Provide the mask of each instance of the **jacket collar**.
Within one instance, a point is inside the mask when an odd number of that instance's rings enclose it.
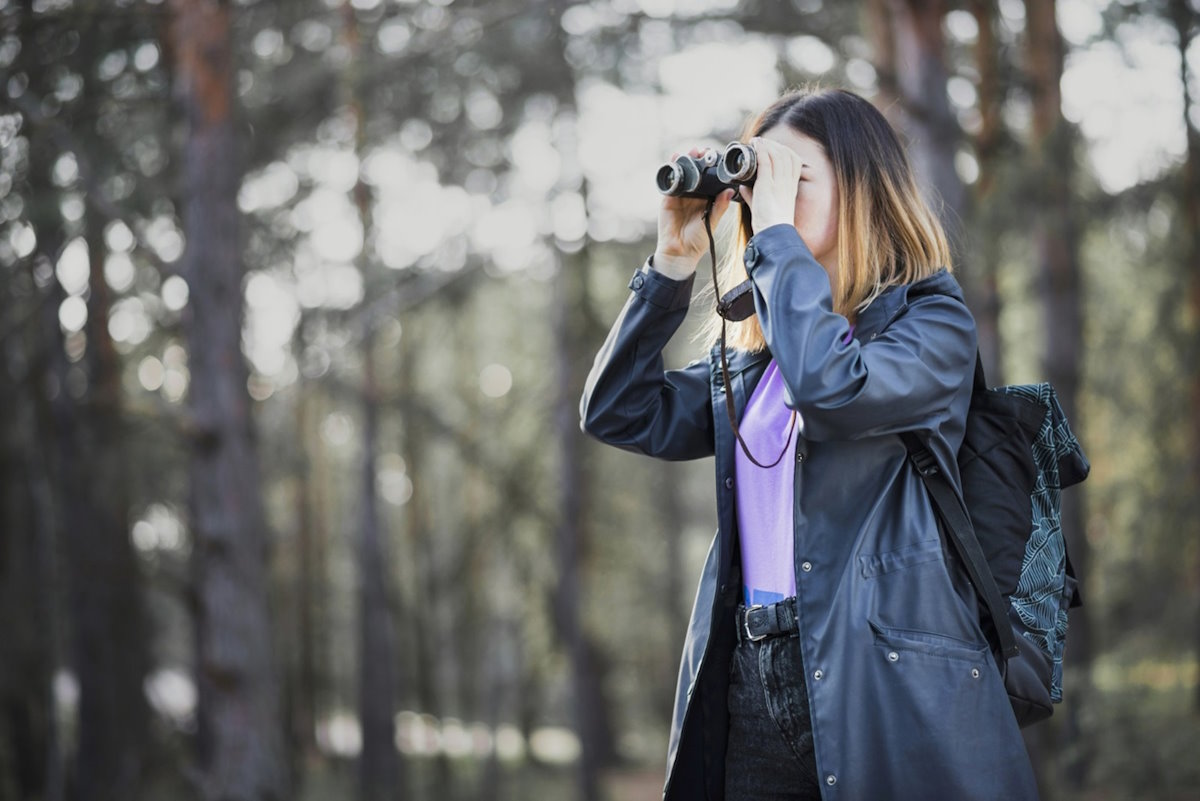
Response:
[[[907,309],[910,299],[924,295],[937,294],[948,295],[964,303],[960,285],[946,268],[941,268],[929,276],[914,283],[889,287],[859,315],[854,332],[855,338],[862,341],[884,330]],[[728,368],[731,376],[771,359],[771,353],[766,349],[756,352],[727,349]],[[718,365],[720,357],[720,344],[716,343],[710,350],[710,356],[714,365]]]
[[[889,287],[859,315],[855,329],[855,338],[861,341],[884,330],[901,314],[907,309],[910,299],[923,295],[934,294],[944,294],[955,298],[962,302],[963,297],[958,283],[946,268],[941,268],[929,276],[914,283]]]
[[[733,375],[741,372],[761,362],[765,362],[771,358],[769,350],[765,349],[755,352],[750,352],[742,350],[726,348],[726,357],[729,373]],[[720,344],[719,342],[710,349],[710,356],[713,365],[720,365]],[[719,371],[719,367],[714,368]]]

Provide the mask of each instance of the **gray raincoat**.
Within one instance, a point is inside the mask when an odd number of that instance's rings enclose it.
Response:
[[[976,597],[963,572],[943,546],[935,511],[898,433],[917,431],[953,482],[959,484],[955,454],[963,436],[976,352],[976,329],[956,281],[945,269],[915,284],[888,289],[860,314],[850,340],[848,320],[833,311],[828,278],[791,225],[775,225],[753,236],[744,254],[768,351],[729,353],[732,392],[739,417],[772,355],[786,384],[788,403],[803,419],[795,457],[794,555],[802,655],[808,678],[816,758],[824,801],[1016,801],[1038,797],[1032,769],[995,661],[980,629]],[[666,801],[723,800],[729,662],[736,639],[733,614],[742,594],[736,528],[734,450],[738,446],[727,418],[718,351],[682,369],[664,370],[662,350],[685,318],[694,279],[675,281],[646,266],[630,281],[631,294],[591,369],[581,404],[582,428],[605,443],[672,461],[715,456],[718,529],[703,569],[681,661],[664,793]]]

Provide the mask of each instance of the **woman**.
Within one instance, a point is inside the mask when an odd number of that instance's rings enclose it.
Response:
[[[943,549],[932,503],[899,435],[916,431],[957,486],[956,451],[962,439],[976,353],[975,324],[951,275],[945,234],[919,195],[905,153],[884,117],[862,98],[844,91],[790,92],[765,110],[743,133],[759,159],[753,186],[742,190],[724,289],[750,278],[756,315],[728,326],[728,381],[738,428],[729,419],[719,343],[708,360],[665,371],[661,351],[684,319],[698,262],[708,248],[702,199],[664,198],[655,253],[629,283],[633,291],[592,367],[581,406],[584,430],[611,445],[670,460],[716,456],[718,530],[701,578],[681,665],[665,789],[665,799],[870,799],[1036,799],[1032,770],[994,659],[979,625],[977,602],[967,578]],[[710,210],[714,222],[731,207],[728,189]]]

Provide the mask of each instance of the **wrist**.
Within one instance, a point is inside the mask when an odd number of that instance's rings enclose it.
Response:
[[[652,257],[651,265],[653,269],[669,278],[680,280],[690,277],[696,270],[700,257],[694,257],[670,254],[656,250]]]
[[[793,220],[789,218],[784,218],[781,216],[777,219],[772,219],[770,215],[764,215],[763,219],[754,218],[754,233],[756,234],[778,225],[793,225]]]

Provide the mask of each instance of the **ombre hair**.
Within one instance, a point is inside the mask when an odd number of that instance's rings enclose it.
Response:
[[[782,125],[821,144],[830,161],[838,190],[837,267],[832,283],[833,310],[852,320],[890,286],[914,282],[942,268],[951,269],[950,249],[942,224],[920,195],[910,163],[894,130],[880,112],[866,99],[845,90],[799,90],[786,93],[743,127],[741,142]],[[753,232],[750,210],[744,203],[733,203],[725,217],[733,219],[725,237],[725,253],[718,270],[721,291],[727,291],[748,278],[741,256]],[[767,346],[755,314],[743,321],[727,323],[727,345],[738,350],[759,351]],[[714,313],[698,337],[715,341],[720,337],[721,319]]]

